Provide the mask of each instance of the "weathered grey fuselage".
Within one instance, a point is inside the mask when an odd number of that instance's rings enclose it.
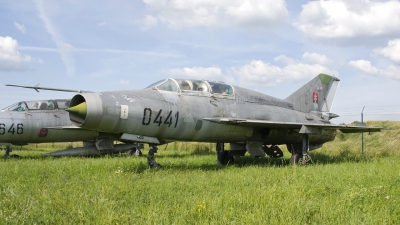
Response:
[[[0,143],[7,144],[24,145],[30,143],[61,142],[95,140],[99,132],[79,129],[61,129],[61,127],[72,126],[68,114],[65,110],[68,105],[61,106],[61,104],[70,103],[68,99],[58,100],[25,101],[17,103],[0,111]],[[59,129],[47,129],[51,127],[55,128],[59,126]]]
[[[70,117],[74,124],[83,128],[109,133],[118,134],[128,133],[133,135],[154,137],[160,140],[177,140],[190,141],[244,143],[249,141],[267,144],[301,144],[303,136],[299,133],[299,129],[276,129],[266,128],[261,125],[255,126],[246,126],[231,124],[224,124],[213,122],[212,119],[221,118],[241,118],[279,122],[330,124],[329,120],[324,120],[315,115],[294,110],[291,103],[254,91],[234,86],[230,86],[234,92],[228,94],[194,91],[165,91],[154,88],[132,91],[121,91],[77,94],[71,101],[71,105],[77,105],[83,102],[87,102],[87,114],[83,117],[71,113]],[[321,144],[334,139],[336,130],[322,130],[317,135],[310,134],[310,144]]]

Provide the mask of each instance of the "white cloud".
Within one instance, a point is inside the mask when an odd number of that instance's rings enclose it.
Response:
[[[120,80],[120,85],[127,86],[131,83],[130,82],[129,80]]]
[[[388,66],[388,68],[386,69],[380,69],[376,67],[372,66],[371,62],[366,60],[354,60],[347,63],[351,66],[359,70],[368,75],[374,76],[379,78],[387,78],[391,79],[400,80],[400,68],[396,66],[392,65]]]
[[[18,71],[27,69],[27,63],[31,61],[32,60],[30,56],[25,56],[20,54],[18,50],[18,44],[16,40],[10,37],[1,37],[0,35],[0,71]]]
[[[324,55],[316,54],[318,53],[313,53],[305,52],[301,58],[309,62],[312,62],[324,65],[329,65],[333,63],[333,61],[328,58]]]
[[[314,78],[317,74],[324,73],[333,75],[338,76],[338,72],[318,63],[312,64],[308,64],[300,60],[293,59],[284,55],[280,55],[274,59],[274,61],[283,62],[285,65],[281,67],[259,60],[254,60],[250,62],[250,63],[239,68],[238,69],[234,68],[233,71],[238,78],[241,84],[244,84],[249,87],[274,86],[281,83],[288,82],[295,82]]]
[[[147,51],[141,51],[125,49],[120,49],[102,48],[104,49],[98,48],[94,49],[84,48],[77,48],[67,43],[61,42],[60,46],[58,46],[66,52],[84,52],[101,53],[122,54],[132,54],[145,55],[155,57],[170,58],[174,58],[183,57],[183,55],[161,51],[163,52]],[[20,49],[26,51],[47,52],[52,52],[59,53],[61,49],[55,48],[34,47],[30,46],[21,46]]]
[[[101,22],[95,25],[98,26],[105,26],[107,23],[103,21],[104,22]]]
[[[183,27],[192,27],[201,26],[210,27],[233,26],[245,28],[263,28],[278,25],[284,23],[289,15],[284,0],[265,0],[261,1],[255,0],[194,0],[190,1],[182,0],[143,0],[149,9],[155,12],[155,15],[148,15],[142,20],[135,21],[142,24],[143,28],[149,28],[155,26],[159,23],[162,23],[173,29],[179,29]]]
[[[389,41],[387,46],[385,48],[379,49],[375,49],[374,52],[380,54],[389,59],[395,62],[400,62],[400,39],[396,39]]]
[[[329,0],[327,1],[312,1],[302,6],[302,10],[299,16],[298,22],[294,23],[293,25],[311,39],[325,39],[356,38],[368,36],[381,36],[396,35],[400,34],[400,1],[387,1],[383,2],[379,1],[362,0],[356,1]]]
[[[285,64],[292,64],[296,63],[296,60],[292,58],[288,57],[285,55],[280,55],[274,58],[275,63],[276,62],[281,62]]]
[[[63,42],[60,43],[61,50],[66,52],[70,52],[74,50],[74,47],[70,44]]]
[[[310,64],[304,61],[309,60],[318,61],[321,57],[323,62],[332,61],[325,56],[315,53],[310,53],[306,52],[302,57],[307,59],[297,60],[283,55],[277,56],[273,61],[285,64],[282,67],[258,60],[254,60],[243,66],[236,68],[231,68],[228,73],[229,75],[224,74],[220,68],[216,67],[199,67],[187,68],[189,67],[164,70],[162,71],[174,76],[184,76],[192,78],[223,81],[229,83],[236,83],[251,88],[257,88],[269,86],[275,86],[278,84],[288,82],[294,82],[312,79],[317,75],[321,73],[324,73],[338,76],[338,72],[318,63]]]
[[[145,30],[153,27],[157,27],[158,23],[158,19],[155,17],[151,15],[147,15],[144,19],[135,21],[137,24],[141,24],[142,25],[142,29]]]
[[[19,24],[19,23],[14,21],[14,26],[23,33],[25,34],[26,33],[26,29],[24,25],[23,24]]]
[[[71,48],[71,46],[70,46],[64,42],[62,37],[59,33],[46,13],[45,8],[44,0],[34,0],[35,5],[37,9],[39,18],[42,20],[48,33],[50,34],[53,40],[57,46],[61,55],[61,58],[66,68],[68,76],[73,76],[75,73],[75,63],[73,58],[70,52]]]
[[[173,76],[184,76],[197,79],[212,80],[222,81],[227,82],[233,82],[234,79],[231,77],[223,75],[223,74],[220,68],[216,67],[194,67],[190,68],[186,67],[185,68],[181,68],[167,69],[162,71]]]

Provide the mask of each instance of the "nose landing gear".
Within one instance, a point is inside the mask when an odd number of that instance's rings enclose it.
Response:
[[[8,159],[11,158],[20,158],[20,156],[15,154],[10,155],[11,151],[12,153],[12,148],[10,146],[6,146],[4,158]]]

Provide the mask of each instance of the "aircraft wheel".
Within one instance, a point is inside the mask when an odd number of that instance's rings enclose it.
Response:
[[[292,154],[290,161],[290,164],[293,165],[297,165],[299,164],[299,160],[303,157],[302,156],[301,154]]]
[[[142,155],[142,153],[140,149],[134,147],[132,148],[126,152],[127,156],[135,156],[137,157]]]
[[[234,160],[234,157],[229,155],[229,152],[227,151],[221,151],[219,152],[218,153],[217,160],[220,165],[226,165],[233,164]]]
[[[130,149],[126,152],[127,156],[133,156],[136,151],[136,148],[132,148]]]
[[[133,154],[136,156],[142,156],[142,153],[140,149],[136,149],[135,153]]]

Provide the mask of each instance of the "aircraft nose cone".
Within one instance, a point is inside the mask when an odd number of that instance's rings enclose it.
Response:
[[[81,118],[85,118],[87,114],[87,103],[85,102],[83,102],[75,106],[67,108],[66,111],[67,111]]]

